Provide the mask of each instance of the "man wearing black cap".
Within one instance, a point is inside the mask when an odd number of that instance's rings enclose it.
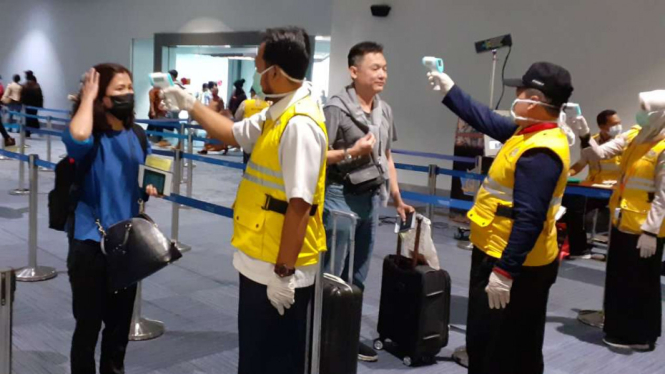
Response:
[[[469,374],[538,374],[544,371],[542,349],[549,289],[555,281],[558,269],[555,221],[566,185],[569,166],[569,149],[567,137],[557,124],[562,105],[567,102],[573,90],[569,72],[560,66],[540,61],[532,65],[521,79],[505,81],[506,86],[516,87],[517,98],[511,108],[512,119],[494,113],[490,108],[475,101],[457,86],[448,75],[441,73],[428,73],[433,88],[444,95],[443,104],[474,128],[504,143],[478,193],[473,207],[468,214],[471,224],[471,240],[474,245],[470,278],[467,330],[467,352],[469,356]]]

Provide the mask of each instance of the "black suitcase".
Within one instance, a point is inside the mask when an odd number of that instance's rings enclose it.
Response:
[[[349,270],[348,283],[340,278],[330,274],[323,274],[321,285],[322,310],[315,309],[315,319],[318,312],[321,317],[320,340],[317,336],[317,326],[315,321],[315,332],[313,340],[315,350],[317,343],[320,344],[320,356],[318,356],[318,370],[314,368],[316,364],[317,356],[313,355],[313,374],[357,374],[358,349],[360,334],[362,307],[362,289],[352,284],[352,270]],[[355,248],[355,228],[357,217],[353,214],[333,211],[332,215],[334,223],[340,217],[348,218],[351,222],[351,237],[349,246],[350,258],[349,269],[353,268],[353,256]],[[336,230],[333,229],[331,256],[334,252],[336,240]]]
[[[436,355],[448,344],[451,282],[449,274],[444,270],[436,270],[426,265],[418,264],[421,220],[419,218],[417,227],[413,259],[401,256],[401,237],[398,236],[397,253],[384,258],[378,327],[379,338],[375,340],[374,347],[378,350],[384,349],[402,359],[405,365],[410,366],[434,363]]]

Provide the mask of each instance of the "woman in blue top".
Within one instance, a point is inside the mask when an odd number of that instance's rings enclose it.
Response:
[[[91,69],[86,75],[78,100],[75,105],[69,130],[64,133],[63,139],[69,156],[78,162],[92,156],[92,164],[82,183],[82,193],[76,209],[67,261],[68,273],[72,290],[73,312],[76,323],[71,350],[71,374],[96,374],[94,354],[102,321],[104,325],[101,351],[100,374],[124,374],[124,360],[136,291],[136,286],[114,293],[109,292],[106,283],[106,262],[100,246],[101,237],[96,220],[106,229],[118,222],[135,217],[139,211],[139,200],[146,200],[148,195],[157,196],[155,188],[149,185],[144,192],[140,190],[138,182],[139,165],[143,163],[150,148],[144,149],[134,129],[134,93],[130,71],[121,65],[113,64],[100,64]]]

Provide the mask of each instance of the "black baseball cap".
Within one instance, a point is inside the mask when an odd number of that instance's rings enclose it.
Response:
[[[572,80],[569,71],[558,65],[547,62],[535,62],[527,71],[522,78],[512,79],[504,79],[505,86],[520,88],[531,88],[536,89],[544,93],[548,98],[552,100],[552,105],[559,107],[568,101],[573,91]]]

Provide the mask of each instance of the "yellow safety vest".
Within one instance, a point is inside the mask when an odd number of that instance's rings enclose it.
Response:
[[[269,106],[267,102],[263,100],[252,99],[248,99],[244,101],[245,105],[244,110],[244,114],[243,118],[248,118],[260,112]]]
[[[642,234],[641,226],[646,221],[654,197],[656,168],[659,156],[665,149],[665,140],[654,142],[638,144],[632,141],[639,131],[639,126],[636,131],[631,131],[628,138],[630,143],[625,151],[622,159],[620,184],[616,187],[610,200],[610,210],[614,212],[612,222],[614,226],[623,232],[634,234]],[[657,234],[661,238],[665,237],[665,221]]]
[[[473,244],[490,256],[500,258],[508,242],[512,229],[513,221],[511,217],[513,202],[514,177],[517,163],[522,154],[528,150],[536,148],[547,148],[554,152],[562,161],[563,169],[556,186],[544,226],[534,247],[527,256],[524,266],[541,266],[549,264],[557,258],[558,252],[557,237],[555,225],[555,216],[560,206],[566,185],[570,161],[570,154],[567,136],[558,128],[520,135],[516,132],[503,146],[493,162],[487,176],[477,194],[474,206],[467,214],[471,222],[471,232],[470,239]]]
[[[312,118],[326,135],[325,118],[319,106],[311,97],[307,96],[288,107],[277,120],[269,119],[263,124],[262,133],[255,145],[242,180],[239,187],[234,205],[234,231],[232,245],[252,258],[275,264],[281,244],[284,215],[270,210],[266,210],[267,198],[287,201],[281,166],[279,159],[279,148],[282,135],[290,120],[295,116],[303,115]],[[320,167],[316,189],[312,205],[318,205],[316,212],[309,218],[304,243],[295,266],[306,266],[318,263],[319,252],[326,250],[326,237],[322,217],[325,187],[325,174],[326,166],[325,161]]]
[[[621,156],[615,156],[613,158],[596,162],[589,162],[589,173],[586,180],[593,183],[600,184],[604,183],[606,181],[618,181],[621,173]],[[598,133],[592,137],[597,141],[601,138]]]

